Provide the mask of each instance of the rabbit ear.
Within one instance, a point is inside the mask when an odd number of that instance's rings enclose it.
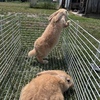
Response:
[[[57,77],[58,77],[65,82],[66,80],[66,78],[65,77],[61,75],[57,75]]]
[[[59,21],[62,17],[64,15],[63,12],[58,13],[55,17],[55,22]]]
[[[57,15],[59,12],[59,10],[50,15],[48,20],[51,21],[53,17]]]
[[[45,74],[56,75],[58,75],[55,71],[47,70],[49,71],[45,71],[37,73],[37,77],[38,76]]]

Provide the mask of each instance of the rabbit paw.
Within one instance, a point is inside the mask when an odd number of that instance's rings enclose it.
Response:
[[[68,27],[70,25],[71,21],[69,20],[68,20],[65,26],[66,27]]]
[[[68,19],[67,23],[71,23],[70,19],[69,21]]]

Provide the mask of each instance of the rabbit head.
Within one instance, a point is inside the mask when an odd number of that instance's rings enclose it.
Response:
[[[74,85],[72,77],[65,72],[66,71],[56,70],[50,70],[46,71],[43,71],[37,74],[37,76],[39,76],[45,74],[49,74],[59,78],[62,82],[63,80],[63,82],[62,85],[63,83],[62,87],[61,87],[63,92],[67,91],[68,89],[73,87]]]
[[[59,9],[59,10],[55,12],[51,15],[50,15],[48,20],[51,21],[53,20],[55,22],[59,21],[62,17],[62,16],[66,16],[65,17],[69,14],[68,13],[66,9]]]

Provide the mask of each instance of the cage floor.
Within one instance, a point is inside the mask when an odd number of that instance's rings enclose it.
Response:
[[[36,58],[32,57],[34,58],[29,58],[28,59],[27,54],[30,49],[22,48],[19,53],[15,60],[15,63],[9,73],[8,72],[6,76],[3,81],[2,83],[1,81],[0,87],[1,85],[0,96],[0,100],[18,100],[19,98],[22,87],[26,85],[24,84],[27,84],[31,79],[35,77],[36,73],[37,73],[44,70],[48,70],[59,69],[67,71],[67,68],[65,60],[62,53],[61,48],[60,46],[56,46],[53,50],[48,56],[49,63],[47,64],[40,64],[36,59]],[[65,100],[70,100],[68,99],[73,98],[73,93],[71,89],[69,92],[65,93]],[[73,100],[75,100],[74,98]]]

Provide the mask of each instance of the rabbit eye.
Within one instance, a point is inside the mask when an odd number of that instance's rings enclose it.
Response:
[[[70,83],[70,79],[67,79],[67,82]]]

